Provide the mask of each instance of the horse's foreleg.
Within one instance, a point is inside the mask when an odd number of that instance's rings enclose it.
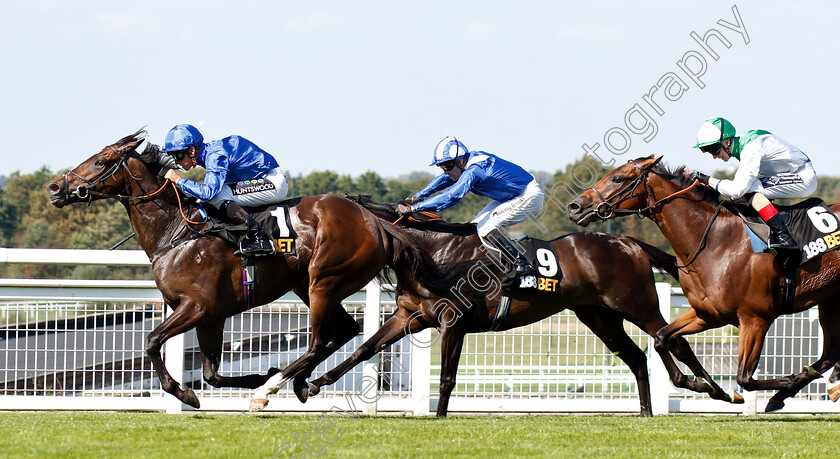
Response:
[[[254,374],[234,377],[224,376],[218,373],[223,349],[223,338],[225,319],[213,321],[205,321],[195,327],[200,350],[202,355],[203,373],[204,380],[213,387],[238,387],[254,389],[265,383],[269,378],[281,370],[272,367],[266,375]]]
[[[173,395],[184,403],[195,408],[200,408],[200,403],[192,388],[181,389],[180,385],[170,374],[166,368],[160,352],[163,345],[168,339],[192,329],[203,316],[203,313],[192,300],[183,300],[177,309],[150,333],[147,338],[146,351],[160,380],[162,389],[166,392]]]
[[[640,402],[640,416],[652,416],[652,407],[646,355],[633,341],[627,334],[623,327],[623,317],[609,309],[598,306],[591,306],[587,307],[578,307],[573,309],[579,320],[585,325],[614,353],[627,364],[636,378]]]
[[[393,316],[388,319],[376,333],[353,353],[350,357],[330,371],[309,384],[308,388],[309,396],[318,395],[321,387],[333,384],[358,364],[369,359],[408,334],[417,332],[428,327],[417,320],[411,320],[410,313],[404,309],[399,309]]]
[[[681,315],[670,324],[662,328],[655,333],[654,347],[665,363],[672,380],[676,386],[699,392],[707,392],[712,398],[738,404],[743,403],[743,397],[733,390],[725,391],[716,384],[711,376],[702,366],[696,356],[691,350],[683,335],[698,333],[722,324],[710,324],[697,316],[696,311],[692,308]],[[688,366],[695,375],[703,378],[706,382],[694,381],[689,381],[675,366],[669,367],[668,360],[673,364],[669,354],[672,349],[675,355]]]
[[[680,336],[669,340],[669,349],[654,345],[656,351],[664,365],[674,386],[701,393],[708,393],[713,398],[723,400],[729,400],[729,396],[714,382],[702,366],[684,337]],[[651,317],[645,322],[633,322],[652,337],[656,338],[656,332],[668,325],[659,312],[657,307]],[[694,380],[689,379],[678,367],[671,356],[672,353],[691,370],[698,379]]]
[[[457,370],[466,332],[455,325],[446,328],[442,328],[441,336],[441,376],[439,390],[439,400],[436,415],[442,417],[447,415],[450,396],[456,385]]]
[[[801,373],[789,376],[792,380],[792,388],[779,390],[768,402],[765,411],[770,412],[778,410],[784,407],[784,400],[795,395],[812,381],[836,364],[834,371],[829,378],[829,384],[836,382],[838,370],[840,366],[837,362],[840,358],[840,335],[834,327],[840,320],[840,306],[833,301],[819,304],[819,317],[824,339],[822,353],[819,359],[804,369]],[[827,388],[830,398],[835,402],[840,396],[840,385]]]

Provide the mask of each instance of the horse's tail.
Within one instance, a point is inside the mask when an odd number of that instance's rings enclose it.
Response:
[[[631,239],[640,246],[647,256],[652,266],[666,272],[676,279],[678,279],[679,274],[679,270],[677,267],[677,261],[676,257],[665,252],[649,244],[634,238],[629,238]]]
[[[391,248],[389,264],[397,278],[397,283],[403,291],[419,298],[446,297],[449,293],[449,275],[444,274],[437,266],[431,256],[415,244],[404,231],[393,225],[385,223],[381,225],[388,236]],[[387,273],[384,269],[380,274],[380,281],[390,282]]]

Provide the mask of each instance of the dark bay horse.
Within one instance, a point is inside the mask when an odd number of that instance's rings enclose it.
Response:
[[[511,308],[498,332],[536,322],[568,308],[630,367],[637,380],[642,416],[652,415],[646,355],[623,330],[623,319],[632,322],[651,336],[667,323],[660,313],[652,270],[654,265],[676,274],[674,257],[642,242],[626,236],[598,233],[574,233],[552,241],[563,277],[555,293],[536,292],[532,290],[514,290]],[[446,416],[450,396],[456,382],[457,369],[465,334],[489,331],[499,302],[501,268],[489,259],[473,224],[419,223],[402,220],[406,232],[441,265],[463,262],[474,263],[464,279],[455,284],[458,300],[443,300],[438,297],[423,298],[402,289],[402,284],[397,285],[397,311],[385,323],[382,328],[343,363],[309,384],[307,396],[317,394],[321,387],[332,384],[354,367],[405,336],[430,327],[439,328],[441,335],[441,379],[437,416]],[[675,340],[668,348],[699,377],[707,381],[691,380],[680,372],[667,349],[657,349],[675,385],[699,392],[706,392],[716,399],[731,401],[730,395],[717,386],[703,368],[685,340]],[[388,223],[398,219],[394,204],[378,204],[361,198],[362,205]],[[468,283],[477,291],[470,294]],[[482,279],[479,270],[487,276]]]
[[[154,279],[166,303],[174,311],[147,337],[147,350],[164,390],[197,409],[200,402],[191,388],[182,389],[168,372],[161,357],[161,347],[169,338],[195,328],[202,356],[204,378],[211,386],[256,388],[279,371],[273,368],[267,374],[226,377],[219,374],[225,319],[247,309],[242,282],[241,263],[230,244],[216,237],[194,237],[196,232],[206,227],[195,206],[184,210],[192,201],[180,198],[176,188],[162,179],[165,169],[174,166],[172,159],[144,140],[147,133],[141,130],[106,147],[46,187],[50,201],[59,208],[71,203],[110,198],[119,199],[126,208],[139,243],[152,262]],[[332,194],[290,200],[290,220],[298,234],[296,254],[256,258],[255,305],[266,304],[292,289],[310,308],[311,335],[308,350],[279,374],[301,386],[318,363],[360,332],[359,324],[342,308],[341,301],[361,289],[387,265],[393,268],[398,279],[420,279],[433,289],[440,276],[430,259],[397,230],[381,223],[370,212],[344,198]]]
[[[737,383],[747,390],[779,390],[767,403],[766,412],[784,407],[784,399],[794,395],[809,383],[831,368],[840,358],[840,251],[825,253],[819,261],[806,263],[797,273],[796,299],[792,311],[784,311],[782,293],[782,267],[773,255],[754,252],[741,218],[726,210],[719,213],[719,195],[708,188],[691,183],[683,168],[670,172],[652,156],[631,161],[611,172],[569,204],[567,211],[570,219],[583,227],[593,221],[631,214],[646,216],[657,224],[675,251],[680,264],[689,266],[680,269],[679,281],[692,308],[657,333],[656,347],[663,347],[676,338],[729,324],[739,327],[739,363]],[[753,376],[758,364],[766,332],[773,321],[784,313],[803,311],[819,304],[819,317],[824,336],[824,346],[820,358],[798,374],[770,380],[754,380]],[[836,382],[840,367],[836,367],[829,380]],[[840,205],[830,208],[837,215]]]

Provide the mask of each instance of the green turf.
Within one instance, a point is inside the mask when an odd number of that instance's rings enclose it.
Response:
[[[836,457],[840,448],[840,416],[788,416],[770,415],[751,417],[664,416],[644,419],[631,416],[460,416],[447,418],[379,417],[346,418],[338,414],[306,415],[185,414],[44,412],[40,413],[0,413],[0,457],[163,457],[261,458],[278,457],[353,457],[368,458],[405,457],[606,457],[615,458],[640,457]],[[275,455],[276,449],[286,442],[291,447]],[[327,442],[318,439],[318,429]],[[309,447],[296,445],[296,439]]]

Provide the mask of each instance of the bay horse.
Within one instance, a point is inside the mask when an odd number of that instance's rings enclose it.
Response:
[[[729,324],[740,328],[737,383],[746,390],[778,390],[765,407],[767,412],[782,409],[786,400],[840,361],[840,251],[825,253],[817,262],[809,262],[798,269],[795,301],[792,311],[784,311],[782,290],[782,265],[772,254],[754,253],[743,220],[728,210],[721,211],[718,192],[690,180],[683,167],[671,172],[659,162],[663,157],[650,157],[633,160],[615,169],[569,204],[567,211],[568,217],[579,225],[624,215],[637,215],[649,218],[656,223],[673,248],[680,264],[679,282],[692,308],[656,334],[656,348],[664,348],[673,339]],[[782,314],[804,311],[818,304],[820,324],[825,337],[822,353],[818,360],[799,373],[775,379],[761,380],[754,379],[766,333],[772,322]],[[836,382],[840,367],[836,367],[828,381]],[[834,205],[830,210],[837,215],[840,206]],[[830,395],[836,400],[837,389]]]
[[[293,289],[310,309],[311,334],[307,351],[282,371],[272,368],[265,374],[225,377],[218,372],[223,346],[225,319],[248,309],[242,281],[241,259],[235,255],[233,246],[218,237],[202,236],[201,231],[211,224],[203,221],[193,200],[180,198],[176,187],[162,178],[166,170],[175,166],[174,161],[145,140],[146,132],[141,130],[106,147],[47,186],[48,199],[55,207],[101,199],[117,199],[125,206],[139,243],[151,260],[155,282],[172,313],[148,335],[146,350],[164,390],[188,405],[199,408],[199,400],[191,388],[183,389],[168,372],[161,357],[161,347],[169,338],[195,328],[201,352],[204,378],[211,386],[257,388],[276,373],[303,385],[317,364],[360,332],[360,326],[342,307],[342,300],[361,289],[387,265],[394,269],[398,279],[419,279],[434,291],[434,283],[443,281],[433,263],[399,231],[383,224],[368,211],[341,196],[327,195],[296,198],[288,201],[291,224],[298,234],[295,254],[264,256],[255,259],[255,305],[266,304]]]
[[[568,308],[604,342],[606,346],[628,365],[636,378],[642,416],[652,415],[646,356],[623,329],[623,320],[629,320],[651,336],[667,323],[660,313],[652,269],[654,265],[676,275],[674,257],[652,246],[627,236],[599,233],[574,233],[551,241],[563,276],[555,293],[513,290],[510,309],[498,331],[504,331],[536,322]],[[498,308],[502,265],[491,262],[473,224],[417,223],[402,218],[400,222],[407,234],[440,265],[462,262],[474,264],[466,276],[451,291],[458,290],[458,304],[430,294],[428,298],[419,297],[398,284],[396,302],[398,308],[377,333],[361,346],[352,356],[332,370],[311,382],[302,398],[319,393],[321,387],[334,383],[360,362],[365,361],[408,334],[432,327],[439,328],[441,335],[441,367],[440,396],[436,415],[447,415],[450,396],[455,386],[458,366],[465,334],[489,331]],[[714,383],[683,338],[670,343],[669,350],[701,379],[691,380],[682,374],[665,348],[657,349],[675,386],[709,394],[713,398],[736,403],[743,402],[738,395],[734,398]],[[399,217],[395,204],[381,204],[360,196],[359,203],[385,222],[395,222]],[[479,271],[487,275],[482,280]],[[469,284],[475,291],[470,295]]]

